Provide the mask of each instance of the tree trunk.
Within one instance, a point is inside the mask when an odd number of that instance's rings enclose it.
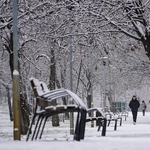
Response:
[[[146,31],[146,36],[145,37],[147,38],[142,37],[142,40],[141,40],[143,44],[144,48],[146,52],[146,54],[149,58],[150,60],[150,32],[148,31]]]
[[[112,111],[112,94],[110,90],[108,93],[108,100],[111,108],[110,108]]]
[[[91,108],[91,103],[92,97],[91,88],[90,75],[86,75],[87,78],[89,82],[87,84],[87,107],[90,108]],[[89,113],[90,118],[92,114],[93,113]]]
[[[61,83],[63,88],[65,88],[65,80],[64,76],[66,76],[66,69],[63,69],[63,72],[62,69],[60,75],[61,73]],[[65,105],[67,105],[67,99],[66,98],[62,98],[64,106]],[[65,113],[65,119],[68,120],[69,120],[69,113]],[[66,67],[64,63],[64,66],[61,65],[61,68]]]
[[[91,94],[89,95],[87,95],[87,107],[90,108],[91,108]]]
[[[67,102],[66,97],[64,97],[62,98],[63,104],[63,105],[67,105]],[[67,111],[65,114],[65,119],[68,120],[69,120],[69,113]],[[56,83],[57,87],[60,88],[61,88],[60,84],[58,79],[57,78]]]
[[[80,77],[82,66],[82,59],[81,59],[79,71],[77,83],[76,92],[77,94],[79,83]]]
[[[56,75],[56,70],[55,57],[54,50],[55,49],[51,48],[51,59],[50,74],[50,90],[54,90],[55,89]],[[52,116],[52,126],[59,126],[59,119],[58,115],[54,115],[56,116]],[[57,104],[56,100],[53,100],[52,103],[53,106],[57,105]]]
[[[87,95],[87,107],[90,108],[91,108],[91,94],[89,95]],[[92,116],[90,111],[89,116],[90,118]]]
[[[21,134],[26,135],[27,133],[30,122],[29,117],[30,112],[29,111],[29,107],[27,105],[26,99],[27,101],[26,93],[24,94],[20,94],[20,101],[21,115]]]
[[[10,40],[9,38],[10,42],[6,48],[9,53],[9,64],[11,72],[11,76],[13,80],[13,33],[10,33]]]
[[[10,117],[10,121],[13,121],[13,111],[11,103],[10,91],[9,86],[6,86],[6,89],[8,101],[9,113]]]

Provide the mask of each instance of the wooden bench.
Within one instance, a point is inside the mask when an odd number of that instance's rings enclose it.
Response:
[[[50,91],[49,90],[46,84],[42,82],[40,82],[36,79],[35,78],[31,78],[30,80],[32,88],[33,88],[36,99],[36,107],[35,112],[32,119],[27,135],[26,141],[28,141],[29,137],[29,136],[31,133],[33,123],[36,117],[38,116],[38,118],[36,122],[34,130],[32,133],[31,141],[32,140],[37,139],[39,134],[39,139],[42,137],[43,132],[47,119],[51,116],[56,115],[61,113],[72,112],[77,112],[77,116],[75,129],[74,140],[81,141],[79,140],[84,139],[85,127],[86,122],[94,120],[93,118],[89,120],[86,117],[87,113],[94,111],[99,111],[95,108],[91,109],[88,110],[81,99],[75,94],[72,92],[68,90],[64,89],[58,89]],[[73,101],[74,104],[60,105],[53,105],[53,101],[58,99],[62,99],[64,97],[70,97]],[[95,119],[95,121],[97,119],[101,120],[99,126],[102,126],[103,128],[102,132],[102,136],[105,136],[106,132],[106,127],[107,121],[104,115],[103,115],[100,117]],[[40,136],[39,133],[39,131],[40,132]]]
[[[118,130],[117,129],[117,123],[119,119],[120,121],[120,127],[122,124],[122,117],[121,116],[117,114],[117,115],[112,112],[109,110],[107,110],[107,112],[105,114],[107,118],[108,122],[108,127],[110,125],[111,121],[114,121],[115,122],[114,127],[114,131]]]
[[[79,97],[70,91],[68,90],[63,89],[59,89],[51,91],[47,90],[44,91],[42,88],[41,83],[36,79],[32,78],[31,80],[30,78],[31,85],[34,91],[36,98],[36,107],[35,112],[32,119],[27,135],[26,141],[28,141],[30,133],[31,133],[32,126],[35,119],[38,116],[37,122],[36,122],[34,131],[33,132],[31,140],[36,139],[37,139],[42,123],[43,123],[39,139],[40,138],[41,138],[45,126],[46,120],[47,122],[48,117],[62,113],[71,112],[76,112],[78,113],[77,118],[75,130],[74,139],[78,141],[79,141],[84,138],[84,134],[80,134],[83,133],[84,133],[85,121],[84,116],[86,116],[86,108],[85,106]],[[71,97],[73,101],[74,104],[62,105],[55,105],[57,106],[52,105],[52,102],[57,99],[61,98],[64,97]],[[38,106],[41,109],[39,110],[38,111]],[[44,119],[44,124],[43,122]]]
[[[95,116],[89,117],[86,118],[86,122],[93,121],[99,121],[98,127],[98,131],[100,131],[100,128],[103,127],[101,135],[104,136],[106,136],[106,132],[107,120],[104,113],[103,112],[101,108],[91,108],[87,110],[87,114],[96,111],[94,112],[98,112],[100,115],[101,116],[97,116],[93,117]]]
[[[117,109],[117,113],[121,115],[121,117],[124,117],[125,119],[126,122],[128,116],[128,112],[127,111],[123,112],[121,112],[118,110]]]
[[[86,122],[89,122],[99,120],[100,121],[98,126],[99,126],[98,130],[99,132],[101,125],[103,127],[101,135],[103,136],[107,135],[106,134],[107,118],[106,120],[105,116],[102,111],[102,109],[98,108],[100,109],[96,108],[92,108],[90,109],[86,109],[88,115],[91,111],[92,112],[97,111],[98,112],[102,115],[98,117],[90,117],[86,118]],[[48,93],[49,90],[46,84],[42,82],[41,83],[41,84],[43,91],[47,91]],[[84,107],[86,106],[83,104],[81,104],[85,106]]]

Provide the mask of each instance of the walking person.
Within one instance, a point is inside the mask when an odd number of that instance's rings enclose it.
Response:
[[[135,126],[137,118],[138,109],[140,106],[140,104],[135,95],[134,95],[132,99],[129,104],[129,106],[131,109],[133,117],[133,123]]]
[[[143,116],[145,116],[145,111],[147,107],[145,101],[143,100],[141,105],[141,109],[143,113]]]

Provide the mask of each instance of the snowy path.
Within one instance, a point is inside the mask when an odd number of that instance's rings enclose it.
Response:
[[[111,126],[107,128],[107,133],[106,137],[101,137],[100,134],[102,132],[96,132],[97,128],[90,128],[90,124],[87,124],[85,138],[85,140],[78,142],[72,140],[73,138],[69,134],[69,122],[62,123],[60,127],[56,128],[52,128],[48,123],[47,128],[47,130],[46,130],[42,140],[31,142],[32,141],[26,142],[24,140],[25,137],[22,137],[22,141],[21,142],[17,141],[13,141],[12,127],[12,123],[8,119],[9,117],[6,109],[3,109],[3,112],[1,109],[0,114],[0,150],[55,150],[59,150],[62,148],[65,150],[101,150],[99,149],[106,150],[150,150],[150,113],[146,113],[145,117],[144,118],[140,112],[138,115],[138,120],[137,125],[133,125],[132,122],[132,117],[130,113],[129,118],[128,116],[126,123],[124,120],[122,126],[118,127],[117,131],[113,131],[113,124],[111,124]]]

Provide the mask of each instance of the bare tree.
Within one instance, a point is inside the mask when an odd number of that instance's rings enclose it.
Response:
[[[145,50],[148,57],[150,57],[150,41],[149,43],[150,37],[150,33],[149,26],[150,28],[149,19],[149,0],[145,1],[146,0],[126,0],[122,1],[118,0],[113,1],[109,0],[111,1],[101,1],[105,6],[107,9],[108,10],[100,14],[99,15],[107,22],[105,26],[107,29],[107,31],[113,32],[117,31],[121,32],[130,37],[136,40],[141,41],[143,45]],[[113,31],[109,25],[110,24],[113,28],[114,29]]]

